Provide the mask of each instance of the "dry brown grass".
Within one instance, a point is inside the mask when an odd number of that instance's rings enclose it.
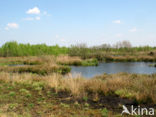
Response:
[[[48,65],[52,65],[50,64],[54,65],[52,64],[56,65],[56,57],[54,56],[31,56],[27,57],[0,57],[0,63],[3,63],[16,62],[20,64],[33,65],[37,65],[44,64],[48,63]]]
[[[156,56],[142,55],[134,55],[136,56],[132,55],[134,56],[128,55],[121,55],[115,56],[109,55],[111,56],[106,55],[108,56],[102,57],[107,61],[123,61],[121,62],[128,61],[146,61],[144,62],[148,61],[146,62],[152,62],[156,61]]]
[[[63,87],[68,90],[72,92],[71,93],[75,96],[77,96],[81,97],[85,95],[85,92],[84,85],[87,81],[85,79],[81,78],[77,77],[79,78],[67,78],[63,80],[64,84],[63,82],[64,86]]]
[[[122,73],[109,75],[105,74],[92,79],[85,79],[81,77],[74,78],[72,77],[63,78],[63,76],[58,74],[54,74],[45,76],[34,75],[30,74],[12,74],[6,73],[2,72],[4,73],[0,73],[0,80],[2,80],[8,82],[11,80],[15,82],[26,82],[31,84],[34,81],[40,81],[44,82],[50,87],[54,88],[57,92],[60,91],[69,91],[72,95],[77,97],[81,97],[85,96],[88,92],[91,92],[95,94],[99,93],[103,93],[104,95],[108,95],[111,93],[116,94],[122,97],[126,97],[128,98],[135,99],[140,102],[151,102],[156,104],[156,75],[142,75],[132,74]]]
[[[107,93],[109,93],[110,91],[115,92],[119,91],[116,93],[121,95],[119,96],[131,98],[135,98],[139,101],[142,102],[146,102],[151,101],[155,103],[156,103],[156,75],[140,75],[134,74],[118,73],[120,74],[107,75],[112,77],[106,78],[105,77],[104,84],[103,83],[100,87],[103,92],[105,89],[105,94],[107,90]]]
[[[0,66],[0,71],[17,73],[26,73],[26,72],[39,74],[43,75],[53,73],[53,72],[60,73],[64,74],[69,72],[70,70],[70,68],[66,66],[58,65],[56,62],[56,57],[52,56],[42,56],[38,57],[10,57],[3,59],[5,58],[1,58],[0,61],[0,63],[4,63],[5,66]],[[14,65],[15,63],[15,66],[8,66],[9,64],[13,64]]]
[[[61,55],[63,56],[58,56],[56,59],[57,63],[61,64],[72,65],[76,65],[77,63],[77,65],[81,64],[82,60],[80,57],[73,57],[67,56]]]

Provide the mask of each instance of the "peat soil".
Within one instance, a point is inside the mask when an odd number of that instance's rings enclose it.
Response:
[[[93,95],[89,95],[87,100],[85,100],[81,98],[76,98],[72,96],[71,96],[69,92],[65,92],[61,91],[63,92],[58,92],[57,96],[55,97],[57,101],[58,99],[60,103],[63,103],[71,105],[75,103],[76,102],[78,102],[83,108],[84,106],[84,104],[87,103],[89,104],[89,108],[96,109],[101,109],[106,108],[110,111],[114,112],[115,113],[120,113],[124,110],[123,109],[122,105],[125,105],[130,111],[131,109],[132,104],[134,108],[138,108],[139,105],[142,109],[144,107],[148,109],[151,108],[152,108],[156,109],[156,104],[152,103],[153,102],[149,103],[139,103],[135,100],[134,99],[122,98],[117,95],[100,95],[98,100],[96,101],[93,100]]]

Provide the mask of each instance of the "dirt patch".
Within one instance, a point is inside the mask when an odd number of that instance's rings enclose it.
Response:
[[[76,102],[78,102],[82,107],[86,103],[88,104],[90,108],[95,109],[100,109],[107,108],[107,109],[117,113],[121,113],[123,109],[122,106],[123,105],[124,105],[129,109],[130,109],[132,104],[135,107],[133,108],[137,108],[138,106],[142,107],[151,108],[151,107],[156,109],[156,104],[149,103],[145,103],[139,104],[135,100],[126,98],[122,98],[116,95],[112,95],[108,96],[104,95],[99,97],[98,101],[94,101],[92,96],[89,96],[86,102],[85,100],[81,98],[75,98],[71,96],[69,92],[59,92],[56,98],[59,99],[60,103],[65,103],[71,105],[72,105]]]

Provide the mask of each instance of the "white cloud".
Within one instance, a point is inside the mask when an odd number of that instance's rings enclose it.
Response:
[[[130,29],[129,32],[136,32],[137,30],[135,26],[134,28]]]
[[[119,20],[116,20],[112,21],[112,23],[121,24],[121,21]]]
[[[40,11],[38,7],[33,7],[35,8],[30,9],[25,13],[29,14],[40,14]]]
[[[5,26],[5,30],[14,29],[18,29],[19,27],[20,26],[16,23],[8,23],[6,27]]]
[[[40,20],[40,17],[39,16],[34,19],[39,20]]]
[[[18,24],[14,23],[9,23],[6,25],[10,28],[18,28],[20,26]]]

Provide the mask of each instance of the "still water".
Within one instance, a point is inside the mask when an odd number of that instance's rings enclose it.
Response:
[[[156,67],[150,67],[149,65],[153,63],[137,62],[114,62],[106,63],[102,62],[101,64],[100,62],[98,66],[86,66],[88,67],[80,66],[71,66],[72,69],[71,72],[73,76],[77,74],[80,74],[85,77],[90,78],[95,76],[98,75],[105,73],[111,74],[113,73],[124,72],[131,73],[148,74],[156,73]]]

